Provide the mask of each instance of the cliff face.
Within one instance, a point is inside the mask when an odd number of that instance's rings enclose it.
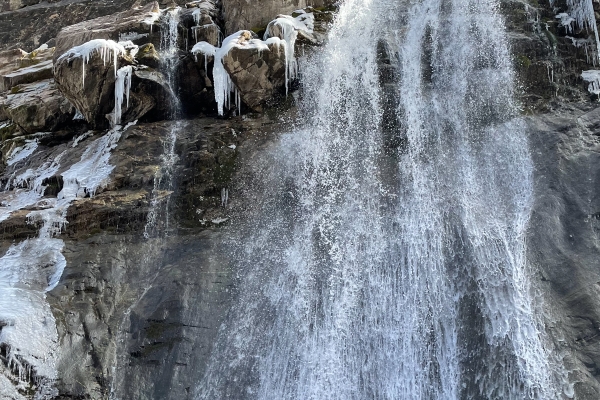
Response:
[[[194,14],[198,3],[185,8],[174,28],[177,65],[170,79],[163,51],[168,21],[145,25],[133,17],[127,26],[96,36],[103,21],[89,22],[58,34],[63,27],[133,9],[135,1],[4,1],[0,17],[0,69],[5,87],[0,99],[0,127],[3,162],[0,177],[0,255],[15,253],[15,244],[39,236],[47,226],[43,214],[38,221],[30,213],[57,209],[73,185],[82,191],[65,206],[64,219],[57,222],[64,264],[59,281],[31,292],[48,303],[57,336],[48,338],[54,348],[49,362],[36,369],[36,354],[26,354],[0,335],[0,397],[10,399],[32,398],[35,392],[59,399],[191,399],[222,323],[236,294],[237,275],[226,245],[235,235],[235,216],[249,206],[241,195],[256,161],[296,112],[291,93],[298,81],[285,82],[281,58],[262,56],[264,49],[252,31],[235,38],[250,50],[235,48],[229,55],[231,70],[253,71],[234,83],[242,90],[239,107],[225,103],[225,118],[217,117],[214,63],[224,36],[244,28],[262,33],[270,19],[311,5],[322,7],[322,3],[262,1],[259,8],[251,2],[225,0],[213,11]],[[536,277],[546,309],[547,330],[565,364],[577,399],[600,399],[600,280],[598,235],[600,212],[600,107],[580,75],[598,63],[591,27],[567,29],[555,15],[568,11],[567,5],[503,0],[500,8],[509,31],[515,66],[521,85],[519,94],[534,163],[534,207],[527,238],[529,262],[539,271]],[[100,156],[91,169],[110,168],[101,184],[68,181],[68,170],[91,154],[85,152],[107,134],[114,111],[116,81],[112,61],[118,62],[114,69],[131,68],[131,99],[123,100],[122,125],[139,119],[136,125],[121,128],[105,160]],[[131,29],[137,31],[128,37],[137,48],[135,55],[128,49],[106,63],[98,57],[85,66],[82,59],[57,62],[64,51],[93,39],[117,40]],[[324,8],[314,9],[316,27],[312,35],[299,33],[297,47],[318,45],[332,14]],[[26,206],[12,208],[21,192],[34,193],[43,190]],[[212,46],[191,54],[198,31]],[[3,318],[0,309],[0,334],[19,324],[13,319]],[[88,68],[88,84],[79,85],[81,68]],[[381,59],[381,71],[388,69],[393,54]],[[61,55],[39,45],[61,46]],[[61,262],[42,261],[45,270]],[[168,103],[182,102],[177,114]],[[55,370],[57,376],[43,375],[46,367]],[[213,24],[216,34],[198,28]],[[48,63],[54,67],[23,70]],[[262,83],[259,89],[249,84],[254,79]],[[243,99],[257,100],[252,108]],[[71,39],[82,32],[86,40]]]

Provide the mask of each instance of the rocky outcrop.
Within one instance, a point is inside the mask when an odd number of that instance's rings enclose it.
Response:
[[[137,0],[111,0],[107,1],[87,0],[67,0],[56,1],[23,0],[19,1],[6,1],[0,14],[0,49],[19,48],[28,49],[34,49],[45,43],[49,42],[52,47],[52,41],[57,35],[61,28],[87,20],[130,9],[132,5],[138,2]]]
[[[52,61],[54,49],[45,45],[29,53],[20,49],[4,51],[0,53],[0,93],[6,90],[9,90],[16,85],[35,82],[40,80],[52,78]]]
[[[75,108],[64,98],[52,79],[47,79],[35,83],[23,85],[15,86],[5,99],[4,104],[0,105],[8,119],[12,120],[24,133],[33,133],[43,131],[47,132],[54,130],[62,124],[72,119],[75,114]]]
[[[55,78],[60,90],[92,126],[101,128],[113,124],[124,124],[144,117],[149,111],[153,110],[152,120],[164,119],[168,114],[168,109],[175,96],[167,80],[162,73],[142,65],[133,67],[134,59],[132,51],[137,51],[137,46],[127,50],[115,42],[101,40],[89,42],[58,59],[55,65]],[[149,57],[153,62],[155,57]]]

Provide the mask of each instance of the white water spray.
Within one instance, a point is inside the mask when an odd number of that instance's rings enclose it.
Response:
[[[239,298],[221,332],[206,370],[196,390],[196,399],[462,399],[467,398],[560,399],[565,370],[551,357],[530,285],[531,272],[525,256],[525,237],[532,200],[532,170],[525,130],[513,101],[514,74],[503,24],[495,1],[427,0],[409,4],[391,0],[348,0],[343,3],[330,34],[328,45],[304,74],[306,124],[283,137],[256,168],[261,184],[244,194],[253,206],[239,217],[248,222],[230,245],[239,268]]]

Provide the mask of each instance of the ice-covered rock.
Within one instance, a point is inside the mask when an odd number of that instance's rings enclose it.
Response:
[[[125,53],[124,47],[116,42],[102,39],[95,39],[89,42],[75,47],[65,52],[56,61],[54,68],[55,81],[58,87],[68,100],[78,109],[88,122],[94,126],[103,127],[108,126],[108,122],[104,115],[111,113],[114,107],[114,93],[117,70],[127,61],[122,58]]]
[[[181,12],[181,23],[187,29],[186,44],[186,49],[190,48],[195,44],[202,41],[207,42],[215,46],[219,46],[223,38],[223,34],[219,25],[219,9],[213,0],[201,0],[192,2],[186,4],[186,8]]]
[[[2,105],[5,114],[25,133],[31,133],[43,131],[52,131],[60,125],[72,119],[75,113],[75,109],[60,92],[51,78],[37,82],[23,85],[15,86],[13,92],[8,93]]]
[[[587,71],[582,71],[581,76],[584,81],[588,84],[588,91],[592,94],[596,95],[596,96],[600,95],[600,70],[585,70]]]
[[[263,41],[254,37],[251,31],[240,31],[224,39],[221,47],[217,48],[205,42],[199,42],[192,50],[199,62],[207,66],[209,60],[214,58],[213,77],[214,90],[219,114],[223,116],[224,108],[232,109],[232,103],[239,110],[241,106],[241,101],[253,110],[260,111],[267,100],[272,97],[279,88],[285,86],[287,77],[286,68],[286,42],[276,38],[272,38],[267,41]]]
[[[295,56],[295,45],[299,32],[310,38],[314,29],[314,14],[302,12],[296,18],[288,15],[280,15],[268,24],[265,32],[264,39],[267,40],[270,38],[278,38],[286,42],[286,86],[288,81],[296,78],[298,72],[298,68]]]

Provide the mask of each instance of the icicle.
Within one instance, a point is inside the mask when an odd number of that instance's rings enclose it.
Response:
[[[129,99],[131,86],[132,74],[132,66],[126,66],[119,69],[117,73],[117,77],[115,81],[115,103],[114,108],[112,114],[112,125],[113,127],[121,123],[122,111],[122,105],[124,97],[126,97],[126,103],[128,108],[129,104]]]

